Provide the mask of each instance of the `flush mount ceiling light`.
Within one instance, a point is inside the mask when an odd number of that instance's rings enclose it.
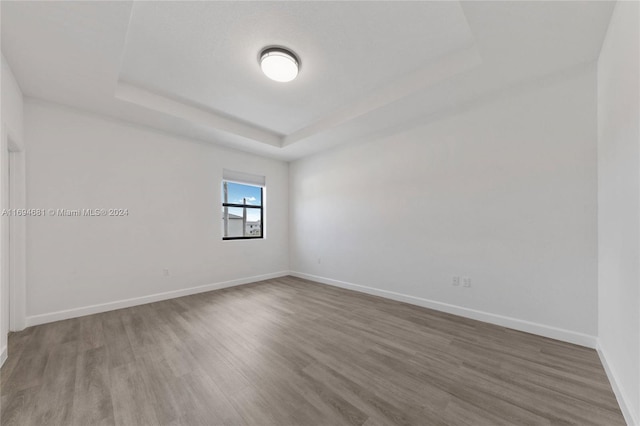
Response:
[[[299,62],[295,54],[287,49],[276,47],[270,47],[261,51],[260,56],[260,65],[264,74],[271,79],[278,82],[289,82],[297,77],[299,68]]]

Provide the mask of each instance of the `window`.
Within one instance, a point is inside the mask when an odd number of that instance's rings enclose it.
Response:
[[[263,228],[264,221],[263,206],[264,190],[263,186],[236,182],[228,180],[223,180],[222,185],[222,204],[223,240],[248,239],[256,239],[263,238],[264,233]]]

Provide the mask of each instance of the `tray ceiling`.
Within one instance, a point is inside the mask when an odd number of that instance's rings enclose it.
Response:
[[[358,2],[263,2],[257,3],[197,2],[186,5],[180,2],[138,2],[133,5],[119,80],[272,131],[276,134],[287,135],[306,127],[357,101],[373,91],[401,81],[411,73],[424,68],[450,53],[473,46],[474,39],[458,2],[376,2],[364,5]],[[264,77],[258,65],[258,54],[265,46],[284,45],[297,53],[302,64],[298,78],[288,84],[276,83]]]
[[[341,143],[375,137],[413,123],[420,123],[493,92],[593,62],[597,58],[614,4],[606,2],[219,2],[2,2],[2,49],[26,95],[138,123],[172,133],[284,159],[298,158]],[[298,79],[284,85],[265,78],[258,65],[258,52],[269,44],[290,47],[302,59]]]

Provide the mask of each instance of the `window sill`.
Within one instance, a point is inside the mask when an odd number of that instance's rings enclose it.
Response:
[[[257,237],[222,237],[223,241],[236,240],[248,240],[265,239],[261,236]]]

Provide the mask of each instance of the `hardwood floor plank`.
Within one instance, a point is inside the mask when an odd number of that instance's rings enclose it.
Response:
[[[97,315],[102,321],[102,326],[104,342],[108,357],[109,367],[112,368],[135,361],[134,353],[129,340],[126,336],[126,331],[120,315],[123,310],[117,310]]]
[[[153,404],[151,400],[151,393],[145,383],[141,373],[135,363],[125,363],[110,369],[109,370],[111,389],[111,393],[114,415],[114,423],[122,425],[152,425],[159,424]]]
[[[463,425],[468,426],[500,426],[523,425],[528,423],[518,423],[513,420],[509,420],[496,415],[489,410],[487,410],[459,399],[454,399],[446,408],[445,413],[446,419],[449,424]],[[539,425],[550,424],[548,420],[543,423],[533,423]]]
[[[107,350],[103,347],[99,347],[78,353],[75,374],[75,390],[73,396],[73,424],[80,426],[89,425],[110,425],[115,424],[111,394],[111,383],[109,375]]]
[[[105,346],[105,338],[103,324],[103,317],[96,315],[90,315],[84,317],[78,318],[77,324],[79,325],[78,336],[79,345],[78,350],[82,352],[83,351],[100,347]]]
[[[150,400],[159,423],[163,425],[179,425],[181,413],[180,398],[184,390],[179,387],[179,381],[171,373],[166,363],[164,363],[161,357],[155,354],[148,354],[139,358],[135,363],[135,367],[140,373],[144,381],[146,388],[150,390]]]
[[[311,425],[418,425],[443,426],[471,425],[610,426],[625,425],[622,415],[595,350],[386,299],[327,286],[292,277],[281,278],[33,327],[9,337],[9,358],[0,371],[0,423],[10,425],[212,425],[306,426]]]
[[[43,382],[36,395],[36,400],[33,417],[36,424],[59,425],[67,425],[72,423],[72,416],[75,387],[75,383],[78,348],[77,342],[72,341],[64,344],[55,346],[50,352],[43,376]]]
[[[196,402],[197,407],[207,407],[207,411],[203,411],[202,420],[205,425],[211,424],[230,425],[240,424],[240,415],[234,408],[225,392],[203,372],[199,369],[195,369],[192,373],[182,378],[188,389],[192,399]]]
[[[38,424],[33,419],[33,408],[37,401],[36,397],[37,389],[33,388],[26,389],[12,392],[2,397],[1,402],[2,406],[0,410],[0,423],[4,426],[13,426],[34,425]]]

